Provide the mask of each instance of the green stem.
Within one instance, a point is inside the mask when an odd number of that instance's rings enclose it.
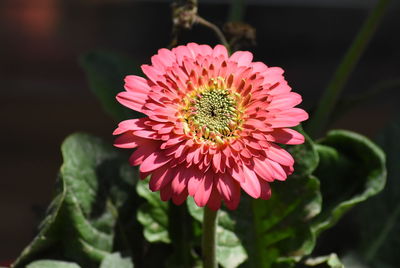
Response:
[[[231,0],[231,2],[229,14],[228,21],[234,22],[238,22],[243,21],[244,14],[244,10],[245,0]]]
[[[388,6],[390,0],[379,0],[366,20],[353,41],[343,58],[321,98],[314,115],[309,122],[307,130],[310,135],[315,138],[316,136],[320,135],[322,131],[326,126],[329,118],[340,94],[350,75],[360,58],[372,37]]]
[[[188,213],[186,204],[178,206],[170,202],[169,207],[169,231],[171,239],[174,249],[174,253],[173,257],[174,258],[174,263],[178,263],[182,266],[179,267],[186,268],[191,267],[191,240],[192,236],[191,229],[192,224],[190,215]]]
[[[218,211],[214,211],[206,207],[204,210],[203,221],[203,231],[202,244],[203,266],[205,268],[218,268],[216,257],[216,238],[217,216]]]

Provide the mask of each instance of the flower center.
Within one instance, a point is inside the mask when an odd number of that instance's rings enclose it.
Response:
[[[240,96],[231,92],[231,90],[226,88],[224,83],[220,81],[215,81],[215,79],[210,79],[210,83],[208,85],[199,87],[188,94],[184,100],[185,107],[184,105],[183,113],[185,133],[192,136],[196,139],[212,141],[221,145],[231,138],[236,137],[237,132],[240,131],[241,119],[241,113],[239,108],[238,110],[238,99]]]

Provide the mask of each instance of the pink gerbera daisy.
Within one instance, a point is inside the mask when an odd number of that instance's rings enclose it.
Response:
[[[225,47],[221,45],[214,47],[190,43],[185,46],[179,46],[171,50],[161,49],[151,59],[152,65],[143,65],[142,69],[147,78],[131,75],[125,78],[125,91],[118,94],[116,99],[123,105],[146,115],[147,117],[122,121],[114,132],[118,136],[114,145],[121,148],[136,148],[129,160],[132,165],[140,165],[141,179],[151,175],[149,186],[152,191],[160,191],[161,199],[165,201],[171,199],[176,204],[184,203],[188,195],[192,196],[199,207],[207,206],[214,210],[219,209],[223,200],[228,209],[234,209],[238,206],[242,189],[253,198],[269,199],[271,195],[269,183],[275,180],[284,181],[293,171],[294,160],[291,155],[275,143],[300,144],[304,142],[304,137],[299,133],[289,128],[308,118],[306,111],[294,107],[302,101],[301,96],[293,92],[284,79],[282,69],[277,67],[268,67],[260,62],[252,62],[252,53],[240,50],[229,57]]]

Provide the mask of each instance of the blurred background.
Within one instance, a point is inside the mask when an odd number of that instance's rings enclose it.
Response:
[[[161,47],[166,47],[171,41],[171,1],[105,0],[0,0],[0,130],[0,261],[15,259],[34,236],[43,213],[52,197],[56,175],[62,162],[59,147],[65,137],[76,131],[89,132],[112,142],[113,138],[111,134],[116,124],[103,110],[91,92],[84,71],[77,61],[80,56],[93,50],[116,51],[134,60],[138,65],[149,62],[150,57]],[[254,53],[256,59],[264,62],[270,66],[281,66],[286,72],[286,77],[293,89],[303,95],[303,107],[311,110],[330,79],[341,58],[376,1],[358,0],[250,0],[246,2],[245,21],[257,29],[256,46],[245,47]],[[393,83],[400,78],[400,16],[400,6],[398,1],[393,1],[374,37],[346,86],[344,96],[353,96],[375,88],[390,88],[338,115],[331,127],[353,130],[374,138],[391,119],[397,108],[400,91],[391,89]],[[203,1],[199,0],[199,15],[222,27],[229,15],[229,1]],[[219,42],[212,31],[196,24],[191,31],[182,33],[179,43],[191,41],[213,45]]]

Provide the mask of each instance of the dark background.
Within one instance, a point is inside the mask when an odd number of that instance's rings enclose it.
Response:
[[[170,3],[166,1],[101,0],[1,0],[0,5],[0,209],[0,261],[16,258],[34,236],[41,214],[51,200],[58,169],[62,162],[59,147],[65,137],[74,131],[86,131],[113,142],[111,134],[117,124],[102,109],[90,91],[83,71],[78,62],[78,57],[84,53],[98,48],[121,52],[137,61],[138,65],[149,62],[150,57],[160,48],[169,45],[171,34]],[[246,9],[245,20],[257,29],[257,46],[250,49],[255,55],[255,60],[260,60],[271,66],[282,66],[285,70],[287,79],[295,91],[303,95],[304,105],[308,110],[315,104],[348,46],[361,25],[374,1],[289,1],[266,1],[250,1]],[[375,36],[346,87],[345,96],[364,92],[380,82],[400,78],[400,21],[398,0],[393,2]],[[387,91],[342,115],[330,126],[354,130],[373,138],[389,121],[397,107],[400,95],[397,90]],[[228,1],[208,1],[204,3],[200,0],[199,14],[220,26],[224,23],[228,15]],[[217,41],[213,33],[201,26],[195,26],[191,32],[184,33],[182,43],[190,41],[215,45]]]

